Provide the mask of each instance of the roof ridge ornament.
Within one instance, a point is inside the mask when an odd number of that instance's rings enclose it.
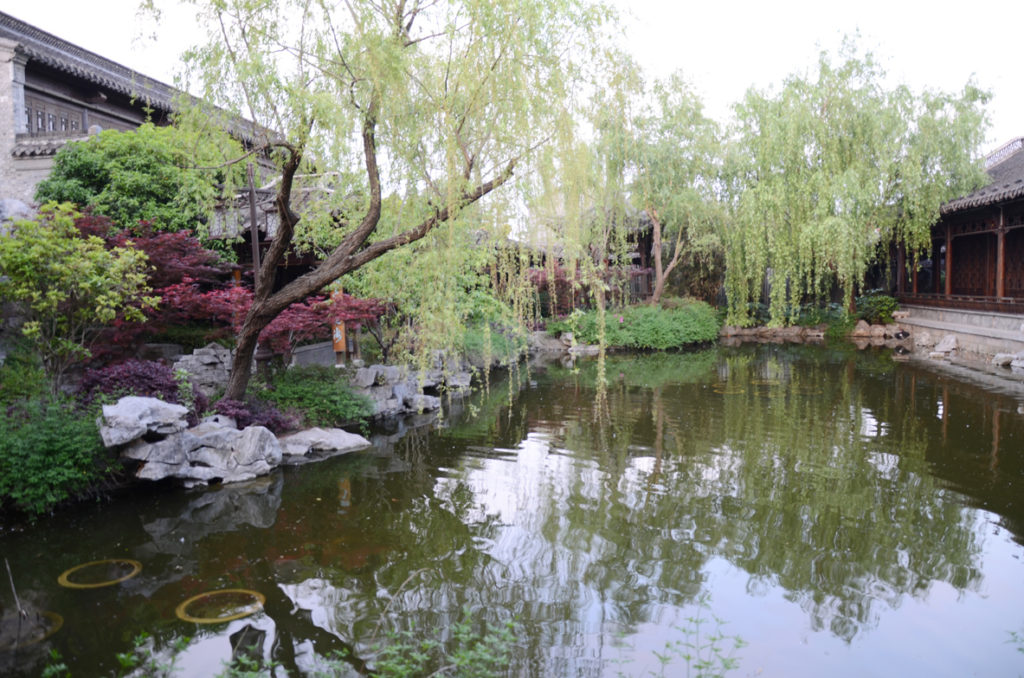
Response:
[[[1005,143],[987,155],[985,161],[985,168],[989,169],[998,164],[1018,151],[1024,148],[1024,137],[1017,137]]]

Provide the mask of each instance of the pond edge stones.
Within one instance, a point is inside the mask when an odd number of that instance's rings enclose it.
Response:
[[[268,428],[253,425],[239,431],[231,418],[218,415],[205,418],[197,427],[187,428],[187,408],[154,398],[127,396],[112,405],[104,405],[98,424],[102,440],[107,448],[120,448],[121,458],[142,462],[135,476],[144,480],[181,479],[187,487],[217,481],[226,483],[249,480],[268,473],[285,462],[293,463],[345,453],[369,447],[370,443],[364,437],[338,429],[312,429],[288,435],[279,440]]]

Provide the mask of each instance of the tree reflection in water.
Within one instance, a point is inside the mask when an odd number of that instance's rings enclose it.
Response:
[[[715,593],[725,570],[740,575],[744,614],[756,620],[758,605],[777,599],[801,609],[806,628],[840,642],[862,674],[870,661],[856,649],[891,616],[901,620],[908,656],[934,653],[939,663],[958,633],[915,640],[915,620],[901,615],[942,589],[965,601],[987,595],[991,521],[1020,538],[1024,522],[1015,490],[1024,474],[1019,450],[1024,432],[1016,401],[938,376],[912,364],[893,364],[886,354],[765,346],[674,354],[606,357],[603,395],[596,391],[596,362],[519,371],[517,382],[493,382],[462,411],[450,411],[443,424],[378,438],[374,451],[286,471],[247,487],[225,487],[141,506],[136,525],[124,519],[116,532],[124,555],[146,562],[145,576],[123,590],[112,622],[134,633],[142,627],[168,640],[197,632],[160,619],[159,612],[204,589],[250,587],[268,597],[264,613],[222,629],[201,630],[185,659],[192,668],[211,661],[196,648],[216,641],[220,659],[230,658],[229,636],[251,624],[246,652],[281,662],[292,674],[312,670],[315,654],[345,649],[353,675],[367,671],[387,630],[412,630],[445,642],[467,608],[480,628],[517,618],[520,631],[512,675],[606,675],[643,673],[644,665],[615,665],[661,647],[705,592]],[[53,610],[66,601],[39,576],[32,597]],[[809,671],[833,667],[812,652],[807,657]],[[746,626],[773,638],[772,621]],[[1003,631],[1021,627],[1017,617]]]

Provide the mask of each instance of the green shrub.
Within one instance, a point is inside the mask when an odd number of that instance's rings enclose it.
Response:
[[[22,342],[7,357],[0,369],[0,405],[10,405],[20,401],[43,395],[49,388],[50,383],[38,356],[27,348],[27,342]]]
[[[677,300],[676,307],[667,309],[645,305],[607,311],[605,315],[605,342],[610,347],[665,350],[714,341],[720,329],[720,322],[714,309],[704,302],[681,303]],[[548,332],[556,334],[566,331],[573,332],[576,342],[583,344],[597,344],[599,339],[598,315],[596,311],[583,312],[575,311],[569,317],[548,324]]]
[[[893,314],[898,308],[898,302],[891,296],[883,294],[878,290],[871,290],[864,295],[856,298],[856,316],[872,324],[889,324],[894,322]]]
[[[69,399],[46,400],[37,398],[7,408],[0,420],[0,499],[31,515],[41,514],[59,503],[86,491],[114,470],[113,461],[104,448],[95,421],[95,412],[83,412]]]
[[[275,373],[264,390],[256,394],[259,398],[271,402],[282,410],[293,410],[300,414],[308,426],[337,426],[366,419],[373,414],[374,409],[371,401],[363,395],[354,392],[348,385],[344,377],[334,368],[318,366],[303,366]]]

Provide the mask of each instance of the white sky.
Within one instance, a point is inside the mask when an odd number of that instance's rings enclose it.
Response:
[[[1024,1],[998,0],[979,6],[961,1],[856,0],[840,3],[817,0],[706,0],[699,2],[656,0],[613,0],[625,13],[625,41],[650,75],[660,77],[680,69],[702,95],[710,114],[724,122],[733,103],[739,101],[748,87],[766,88],[780,83],[788,74],[809,69],[822,49],[835,50],[844,35],[860,32],[860,46],[874,52],[893,80],[917,89],[928,88],[959,92],[970,77],[994,95],[988,106],[991,121],[986,152],[1024,133],[1024,78],[1019,33],[1024,20]],[[192,13],[172,0],[154,0],[164,11],[163,27],[154,42],[152,25],[136,18],[137,0],[48,0],[42,1],[0,0],[0,9],[49,32],[172,85],[180,53],[199,34]]]

